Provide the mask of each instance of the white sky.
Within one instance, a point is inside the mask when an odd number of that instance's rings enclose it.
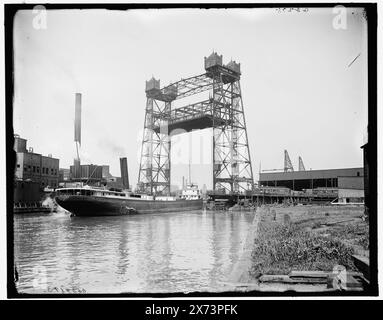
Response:
[[[154,76],[161,79],[161,86],[204,72],[203,59],[214,50],[223,55],[224,64],[233,59],[241,63],[241,84],[254,174],[257,181],[260,161],[263,169],[283,168],[283,149],[288,149],[294,168],[298,167],[298,155],[302,156],[306,169],[321,169],[362,166],[362,153],[360,148],[367,123],[367,73],[366,24],[359,9],[348,9],[346,30],[333,28],[333,9],[311,9],[307,12],[278,13],[276,9],[216,10],[135,10],[123,11],[91,10],[57,10],[48,12],[46,29],[34,29],[32,22],[35,15],[30,11],[18,12],[15,21],[15,73],[14,130],[28,141],[35,151],[60,158],[60,167],[69,167],[75,156],[74,135],[73,131],[75,92],[82,92],[82,163],[109,164],[113,175],[119,175],[119,156],[127,156],[131,183],[135,185],[137,181],[146,98],[145,93],[145,81]],[[211,187],[211,151],[209,147],[210,129],[193,134],[193,155],[192,176],[194,181]],[[177,137],[172,150],[182,155],[181,164],[173,166],[172,184],[181,184],[182,175],[187,176],[189,134]],[[360,57],[349,67],[350,62],[360,53]],[[176,149],[182,147],[182,153]]]

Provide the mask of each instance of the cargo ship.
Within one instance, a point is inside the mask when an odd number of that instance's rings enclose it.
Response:
[[[127,191],[110,190],[98,187],[82,186],[84,187],[64,188],[56,189],[54,197],[57,204],[75,216],[110,216],[136,214],[159,213],[198,210],[202,210],[203,204],[203,200],[200,196],[189,198],[181,196],[180,198],[169,196],[154,196],[142,194],[137,194]]]

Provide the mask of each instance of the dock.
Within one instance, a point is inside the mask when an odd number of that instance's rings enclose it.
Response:
[[[47,207],[49,206],[44,206],[39,202],[34,202],[32,203],[18,203],[14,204],[13,211],[13,212],[17,214],[28,213],[38,213],[36,212],[43,213],[47,213],[54,212],[56,208]]]

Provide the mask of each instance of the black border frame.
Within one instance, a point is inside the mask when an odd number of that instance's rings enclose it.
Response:
[[[378,248],[377,225],[377,3],[240,3],[236,4],[232,3],[221,4],[217,3],[184,3],[120,4],[52,4],[36,3],[34,4],[4,4],[5,46],[5,99],[6,141],[6,171],[7,177],[6,181],[7,217],[7,292],[8,298],[103,298],[168,298],[175,297],[188,299],[196,297],[310,297],[378,296],[378,279],[377,256]],[[370,170],[370,190],[371,198],[368,204],[370,211],[370,286],[366,291],[360,292],[313,293],[309,292],[260,292],[256,291],[242,292],[207,293],[203,292],[181,293],[138,293],[104,294],[28,294],[18,293],[15,286],[13,276],[14,265],[13,202],[13,178],[16,154],[13,150],[13,95],[14,91],[13,56],[13,24],[15,15],[18,10],[27,9],[31,10],[35,5],[42,5],[47,9],[96,9],[119,10],[142,9],[170,9],[175,8],[186,9],[190,8],[201,9],[248,8],[309,8],[332,7],[339,5],[346,7],[356,7],[365,9],[368,26],[368,119],[369,155],[367,160]],[[170,301],[166,300],[166,305],[170,305]],[[165,301],[159,301],[160,304]]]

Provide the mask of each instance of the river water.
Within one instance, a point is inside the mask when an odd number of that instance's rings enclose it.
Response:
[[[254,212],[231,212],[195,211],[187,212],[109,217],[69,217],[67,213],[35,214],[14,215],[14,255],[18,273],[17,290],[23,293],[75,292],[98,293],[141,293],[209,291],[214,292],[225,290],[224,282],[228,280],[233,265],[237,260],[254,216]]]

